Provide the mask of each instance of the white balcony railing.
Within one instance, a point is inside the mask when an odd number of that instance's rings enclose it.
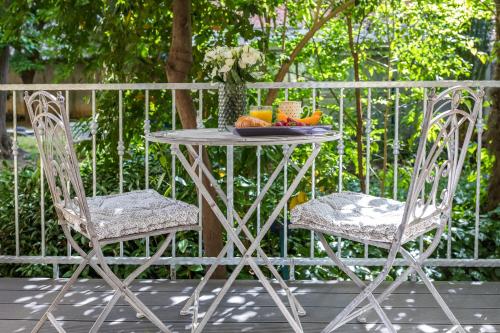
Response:
[[[197,125],[202,126],[203,95],[206,90],[217,90],[217,85],[206,83],[187,83],[183,84],[161,83],[140,83],[136,84],[40,84],[26,85],[20,84],[0,85],[0,91],[6,91],[12,95],[13,127],[14,174],[15,214],[10,221],[0,221],[0,223],[15,223],[15,253],[0,253],[0,264],[50,264],[54,266],[54,276],[58,274],[58,264],[77,264],[81,258],[73,255],[69,246],[67,256],[47,256],[46,251],[46,242],[45,203],[40,199],[41,219],[40,224],[42,234],[40,255],[23,255],[20,250],[19,222],[22,217],[19,213],[17,136],[16,129],[17,112],[16,101],[24,91],[42,90],[61,91],[66,92],[66,104],[74,91],[86,92],[90,98],[90,104],[92,108],[92,119],[90,123],[92,146],[92,189],[87,189],[87,193],[96,194],[96,137],[97,129],[96,92],[109,91],[118,91],[118,102],[119,114],[118,125],[120,129],[119,134],[118,147],[123,147],[123,92],[130,90],[145,92],[144,120],[144,136],[150,132],[149,105],[149,92],[157,90],[170,91],[174,97],[176,90],[191,90],[194,96],[198,97]],[[335,91],[339,97],[334,127],[344,135],[345,128],[344,119],[344,100],[348,91],[357,88],[362,89],[366,125],[364,145],[366,157],[366,182],[369,186],[373,171],[370,162],[370,152],[372,125],[371,119],[372,91],[392,89],[394,98],[394,103],[391,111],[394,121],[394,136],[390,142],[393,158],[393,192],[395,198],[398,190],[398,158],[400,146],[399,129],[400,110],[399,99],[400,94],[409,90],[418,90],[422,92],[423,99],[415,102],[424,107],[428,89],[434,88],[439,89],[459,85],[480,89],[500,87],[500,81],[422,81],[420,82],[311,82],[255,83],[248,85],[249,92],[255,95],[257,103],[260,104],[262,93],[269,89],[278,89],[284,91],[284,99],[288,98],[289,91],[299,89],[308,91],[310,98],[310,105],[313,109],[318,106],[317,101],[318,92],[325,90]],[[477,124],[477,169],[475,217],[470,223],[474,224],[474,246],[473,255],[469,258],[454,258],[451,251],[452,241],[452,228],[448,228],[448,233],[444,238],[447,257],[427,259],[424,265],[437,266],[500,267],[500,258],[479,258],[480,202],[481,148],[484,120],[480,117]],[[329,259],[315,257],[316,242],[313,235],[304,241],[310,247],[310,255],[306,257],[290,257],[286,248],[288,243],[287,232],[284,232],[284,256],[271,258],[272,264],[289,266],[292,280],[295,266],[302,265],[333,265]],[[185,265],[198,264],[207,265],[213,263],[215,258],[202,257],[201,247],[197,257],[177,257],[174,243],[171,256],[158,259],[157,265]],[[343,258],[348,265],[379,266],[383,264],[384,258],[370,258],[366,246],[364,256]],[[144,261],[149,254],[149,243],[146,239],[146,252],[143,257],[128,257],[124,255],[122,243],[119,257],[107,257],[108,263],[125,264],[137,264]],[[345,152],[342,140],[337,146],[338,162],[338,190],[342,190],[344,183]],[[149,143],[144,141],[145,155],[145,184],[149,185]],[[119,190],[123,190],[123,159],[120,154],[118,169],[119,173]],[[236,264],[239,259],[229,256],[223,260],[223,264]],[[257,159],[257,176],[260,181],[261,175],[260,159]],[[173,173],[172,179],[175,179],[175,157],[171,160]],[[175,124],[175,103],[172,103],[172,119]],[[40,181],[40,191],[43,195],[45,191],[44,181]],[[407,265],[403,259],[398,259],[395,265]],[[257,223],[260,223],[260,213],[257,217]],[[339,254],[343,243],[340,241]],[[201,233],[198,239],[201,245]],[[313,192],[315,184],[311,184]]]

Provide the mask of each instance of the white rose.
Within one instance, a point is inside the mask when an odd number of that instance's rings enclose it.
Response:
[[[247,65],[247,63],[243,58],[239,60],[238,63],[240,68],[245,69]]]
[[[222,73],[226,73],[232,68],[229,66],[225,65],[219,69],[219,72]]]
[[[233,58],[229,58],[225,60],[225,65],[231,67],[232,67],[235,61]]]
[[[213,68],[211,75],[212,79],[213,78],[217,75],[217,68]]]
[[[257,62],[257,58],[253,55],[249,54],[250,55],[246,56],[246,61],[249,65],[253,65]]]

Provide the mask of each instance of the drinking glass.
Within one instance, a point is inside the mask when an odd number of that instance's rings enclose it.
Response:
[[[250,109],[249,116],[257,118],[263,120],[267,122],[272,123],[273,117],[273,111],[272,106],[251,106]]]

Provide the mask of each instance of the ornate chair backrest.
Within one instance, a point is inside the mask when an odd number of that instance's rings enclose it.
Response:
[[[422,126],[422,132],[418,148],[412,179],[407,198],[404,216],[397,239],[401,239],[405,229],[412,225],[420,223],[429,218],[440,217],[443,221],[449,219],[453,198],[465,158],[467,154],[467,150],[482,103],[484,91],[475,92],[467,87],[454,87],[447,89],[438,95],[432,92],[429,96]]]
[[[45,91],[38,91],[30,95],[26,91],[24,98],[31,121],[53,201],[60,223],[69,223],[72,228],[91,238],[93,229],[90,224],[90,217],[84,189],[79,170],[79,166],[73,146],[73,141],[69,125],[69,117],[66,112],[64,98],[60,92],[55,96]]]

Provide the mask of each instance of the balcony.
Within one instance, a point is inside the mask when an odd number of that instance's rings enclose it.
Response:
[[[75,95],[90,107],[91,117],[87,120],[80,120],[77,129],[85,134],[77,145],[87,196],[144,188],[160,189],[167,195],[189,200],[194,204],[201,205],[200,194],[185,195],[193,186],[182,173],[179,162],[166,146],[151,142],[146,139],[152,131],[172,129],[178,124],[174,99],[176,91],[189,90],[196,106],[198,128],[213,124],[213,119],[206,118],[205,101],[216,95],[217,85],[202,83],[176,84],[45,84],[0,86],[0,91],[8,91],[12,102],[14,159],[3,165],[12,172],[2,186],[12,192],[12,202],[4,204],[1,224],[13,233],[0,235],[0,266],[15,267],[21,273],[33,268],[42,277],[34,279],[0,278],[0,332],[29,332],[68,275],[81,258],[57,233],[47,186],[43,180],[34,184],[26,181],[25,165],[30,163],[35,173],[38,169],[36,155],[31,162],[18,155],[20,134],[16,129],[22,112],[22,92],[37,90],[62,91],[68,104]],[[486,91],[500,85],[499,81],[428,81],[424,82],[320,82],[256,83],[248,85],[248,104],[262,105],[261,97],[269,89],[279,89],[278,99],[299,99],[312,110],[321,109],[327,115],[326,120],[343,138],[322,151],[310,171],[270,232],[267,244],[271,262],[290,284],[309,314],[301,321],[305,332],[319,332],[359,291],[355,284],[340,275],[313,233],[288,229],[289,210],[302,192],[308,198],[344,190],[361,191],[360,180],[357,176],[353,121],[346,117],[346,110],[354,108],[354,90],[359,89],[362,95],[363,121],[363,179],[366,193],[404,200],[415,150],[414,137],[418,121],[407,118],[412,111],[418,119],[429,93],[458,85]],[[482,241],[493,242],[499,226],[492,231],[488,220],[481,211],[484,187],[484,169],[482,157],[483,127],[486,107],[478,119],[471,149],[465,167],[469,171],[463,180],[464,196],[470,204],[459,203],[435,254],[423,262],[432,278],[443,280],[457,275],[460,269],[490,272],[500,267],[499,254],[486,251]],[[215,262],[215,258],[204,256],[201,232],[176,235],[169,252],[154,263],[155,279],[138,281],[132,288],[176,333],[190,330],[191,318],[178,315],[180,308],[193,290],[204,267]],[[289,328],[270,298],[249,270],[243,273],[204,330],[224,332],[290,332]],[[472,332],[500,332],[500,284],[496,282],[465,282],[439,281],[436,286],[466,330]],[[224,150],[209,150],[221,187],[226,188],[238,207],[244,207],[248,200],[240,195],[257,196],[269,176],[272,163],[262,149],[245,148],[245,156],[236,147],[231,156]],[[401,332],[442,332],[449,328],[449,323],[423,285],[413,274],[383,306],[392,321]],[[100,279],[80,280],[73,291],[62,302],[60,320],[68,331],[87,331],[111,294]],[[355,247],[349,240],[330,238],[330,242],[345,264],[356,267],[368,281],[385,261],[384,254],[374,251],[371,246]],[[125,242],[107,252],[106,260],[109,264],[136,265],[147,261],[156,245],[153,239],[146,238],[140,242],[142,250]],[[123,303],[118,303],[101,331],[150,331],[155,327],[145,320],[137,320],[134,311]],[[366,323],[354,321],[342,328],[342,332],[384,331],[384,326],[375,313],[369,313]],[[300,152],[286,163],[284,175],[272,190],[275,195],[285,192],[303,157]],[[228,171],[227,160],[250,155],[248,167],[256,172],[239,177]],[[211,282],[200,299],[200,316],[221,287],[223,282]],[[250,221],[252,231],[258,231],[266,218],[265,201]],[[143,130],[140,142],[129,142],[128,129],[139,122]],[[99,169],[107,155],[111,156],[106,163],[116,163],[116,174],[101,175]],[[232,248],[221,263],[235,266],[240,259],[238,250]],[[417,254],[430,240],[421,237],[409,246]],[[394,266],[405,267],[409,264],[404,258],[397,258]],[[37,212],[38,220],[27,219],[30,209]],[[113,189],[100,185],[101,179],[117,186]],[[115,123],[103,125],[103,119],[114,119]]]

